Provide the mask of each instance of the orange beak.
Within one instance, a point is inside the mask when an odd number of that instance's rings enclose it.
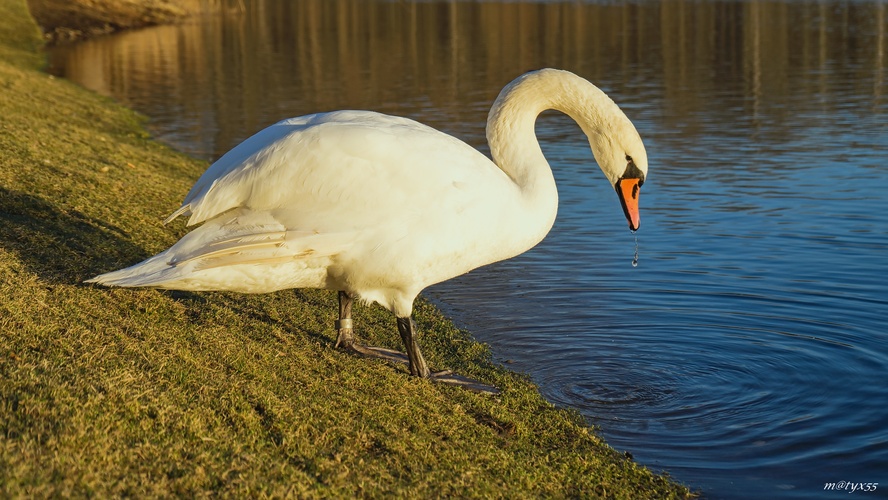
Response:
[[[631,231],[636,231],[640,225],[640,218],[638,201],[641,182],[639,178],[624,178],[618,180],[615,187]]]

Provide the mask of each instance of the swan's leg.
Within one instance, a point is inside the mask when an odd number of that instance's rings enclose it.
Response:
[[[353,332],[353,325],[351,313],[354,298],[346,292],[339,291],[339,319],[335,325],[338,332],[336,347],[344,349],[363,356],[379,358],[408,365],[411,375],[429,378],[435,381],[460,386],[476,392],[494,394],[499,394],[499,390],[495,388],[455,374],[448,370],[437,372],[430,371],[417,343],[415,325],[410,317],[402,318],[397,318],[398,328],[406,349],[407,354],[385,348],[365,346],[357,342]]]
[[[351,317],[351,312],[353,301],[353,297],[344,291],[338,291],[339,307],[339,320],[335,322],[335,326],[338,330],[338,338],[335,346],[339,348],[341,347],[347,349],[351,348],[355,344],[355,339],[353,333],[353,325]]]
[[[390,361],[408,364],[408,357],[402,353],[393,350],[377,347],[365,346],[357,342],[353,329],[353,322],[351,316],[352,307],[354,299],[349,293],[342,291],[338,291],[339,305],[339,318],[335,323],[335,327],[339,333],[335,347],[368,357],[380,358]]]
[[[416,341],[416,329],[411,317],[398,317],[397,322],[398,328],[406,349],[411,375],[429,378],[434,381],[459,386],[475,392],[491,394],[499,394],[500,392],[496,387],[490,386],[462,376],[455,374],[450,370],[445,370],[431,373]]]
[[[416,331],[412,318],[408,317],[397,317],[397,323],[399,332],[404,343],[409,362],[409,367],[411,375],[429,378],[431,374],[418,345],[416,341]]]

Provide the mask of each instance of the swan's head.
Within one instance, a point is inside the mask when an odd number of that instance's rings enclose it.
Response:
[[[647,154],[641,139],[633,124],[614,101],[596,86],[581,77],[567,71],[546,69],[529,74],[542,81],[554,82],[546,91],[553,96],[553,107],[566,113],[578,123],[587,136],[596,161],[604,174],[617,193],[631,230],[636,231],[640,226],[639,205],[639,191],[647,176],[648,166]]]
[[[648,162],[646,152],[640,137],[634,126],[618,107],[614,104],[611,112],[599,126],[586,130],[595,159],[617,194],[631,231],[636,231],[640,225],[639,200],[640,189],[644,183],[648,169]]]

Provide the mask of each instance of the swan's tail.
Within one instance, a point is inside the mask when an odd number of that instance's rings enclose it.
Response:
[[[87,283],[94,283],[107,286],[132,287],[154,287],[165,288],[163,285],[176,281],[181,273],[175,267],[170,265],[166,251],[149,258],[144,261],[126,268],[99,275],[84,282]]]
[[[293,287],[320,286],[323,282],[327,267],[333,258],[352,244],[354,233],[323,233],[289,230],[266,214],[250,214],[246,209],[232,216],[209,221],[186,235],[169,249],[130,267],[97,276],[85,282],[109,286],[132,287],[150,287],[181,290],[226,290],[258,293]]]

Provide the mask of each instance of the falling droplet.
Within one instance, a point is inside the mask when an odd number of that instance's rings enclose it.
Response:
[[[638,242],[637,233],[635,236],[635,250],[634,257],[632,261],[632,266],[637,268],[638,264]]]

